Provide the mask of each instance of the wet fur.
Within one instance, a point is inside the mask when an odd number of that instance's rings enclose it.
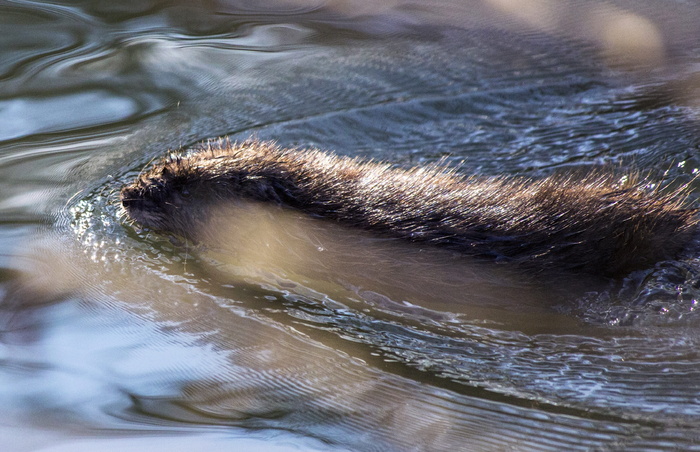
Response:
[[[565,269],[605,275],[619,275],[675,256],[688,241],[697,223],[696,211],[683,208],[683,193],[662,194],[657,190],[648,190],[642,182],[619,182],[609,176],[591,175],[582,178],[555,176],[543,179],[464,177],[439,165],[400,170],[391,165],[337,156],[320,151],[282,149],[269,142],[250,142],[236,144],[220,141],[201,150],[182,155],[172,154],[142,173],[136,181],[122,189],[121,201],[129,217],[146,227],[172,232],[194,240],[213,205],[244,199],[271,202],[299,209],[310,214],[390,236],[444,247],[471,255],[518,263],[542,269]]]

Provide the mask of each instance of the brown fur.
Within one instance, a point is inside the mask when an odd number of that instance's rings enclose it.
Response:
[[[513,261],[540,268],[580,270],[594,274],[617,275],[675,256],[689,239],[697,224],[696,211],[682,208],[682,196],[647,189],[639,182],[620,183],[608,176],[592,175],[582,178],[555,176],[535,181],[518,178],[461,177],[452,170],[436,165],[403,170],[390,165],[336,156],[316,150],[289,150],[264,142],[248,142],[237,145],[221,141],[202,150],[184,155],[173,154],[153,166],[121,191],[121,200],[130,218],[146,227],[176,233],[194,240],[212,205],[244,199],[272,202],[299,209],[307,213],[395,237],[441,246],[471,255]]]

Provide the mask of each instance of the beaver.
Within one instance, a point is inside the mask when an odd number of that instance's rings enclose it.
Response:
[[[465,176],[440,163],[405,169],[386,163],[339,156],[314,149],[284,149],[271,142],[251,141],[237,143],[221,140],[187,153],[172,153],[138,176],[134,182],[121,188],[120,199],[128,218],[148,228],[173,233],[198,242],[198,233],[214,206],[238,201],[268,202],[300,210],[310,215],[376,232],[382,235],[442,247],[469,255],[541,269],[580,271],[605,276],[618,276],[676,256],[690,239],[698,221],[695,209],[684,208],[686,188],[665,194],[634,177],[625,179],[593,172],[585,176],[555,175],[540,179]]]

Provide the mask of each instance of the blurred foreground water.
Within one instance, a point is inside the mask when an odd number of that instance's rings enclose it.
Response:
[[[611,282],[578,276],[554,281],[439,251],[378,238],[273,208],[242,210],[225,233],[225,247],[202,251],[122,223],[117,191],[155,157],[215,137],[275,139],[283,146],[310,146],[407,165],[421,165],[444,158],[468,174],[537,176],[596,168],[621,173],[640,171],[661,185],[697,184],[700,8],[688,2],[635,1],[471,0],[439,1],[276,1],[0,2],[0,407],[0,447],[3,451],[186,450],[237,448],[241,450],[688,450],[700,445],[700,322],[696,309],[700,288],[700,264],[693,253]]]

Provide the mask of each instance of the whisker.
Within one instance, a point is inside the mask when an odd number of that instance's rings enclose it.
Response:
[[[85,189],[81,189],[70,197],[64,205],[64,209],[66,209],[76,197],[85,191]]]

